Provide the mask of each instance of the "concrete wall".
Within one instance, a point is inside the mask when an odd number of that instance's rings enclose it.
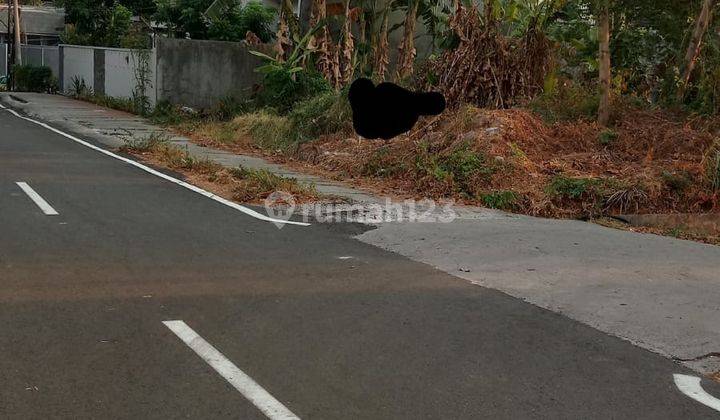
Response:
[[[230,95],[247,95],[254,85],[260,81],[260,75],[253,70],[263,62],[259,58],[250,54],[248,47],[244,42],[239,43],[216,41],[207,41],[159,38],[156,45],[157,61],[157,84],[156,88],[158,100],[166,100],[172,103],[199,108],[210,108],[221,98]]]
[[[136,72],[138,68],[140,57],[139,53],[132,50],[124,49],[104,49],[104,94],[109,96],[118,97],[132,97],[132,92],[136,89],[137,83]],[[146,88],[146,93],[149,98],[152,105],[155,105],[155,53],[153,49],[150,53],[148,68],[149,72],[148,76],[149,82]]]
[[[62,61],[61,66],[61,90],[67,93],[73,86],[72,82],[74,78],[85,81],[86,86],[91,89],[95,89],[94,48],[92,47],[62,45],[60,56]]]
[[[75,77],[80,80],[84,80],[88,88],[92,88],[95,93],[115,97],[131,98],[137,85],[136,73],[140,60],[140,52],[129,49],[60,45],[62,83],[61,88],[63,92],[68,93],[73,87],[72,81]],[[146,93],[152,106],[156,103],[155,82],[155,72],[156,66],[154,50],[150,50],[148,66],[148,81]]]

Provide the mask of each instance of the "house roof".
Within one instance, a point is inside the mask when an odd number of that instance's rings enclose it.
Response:
[[[57,35],[63,31],[65,23],[65,14],[64,9],[44,6],[21,6],[21,26],[24,33],[35,35]],[[0,5],[0,33],[7,33],[8,5]]]

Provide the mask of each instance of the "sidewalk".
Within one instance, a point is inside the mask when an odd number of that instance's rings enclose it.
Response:
[[[720,372],[720,357],[700,357],[720,350],[720,247],[665,237],[621,231],[578,221],[541,219],[476,208],[457,208],[460,218],[451,223],[385,223],[357,237],[362,241],[403,255],[484,287],[493,288],[632,342],[639,346],[666,356],[684,359],[700,358],[685,365],[703,373]],[[0,93],[2,103],[55,126],[113,148],[122,145],[128,137],[142,138],[162,130],[139,117],[58,96],[35,94],[13,94],[27,103],[18,102]],[[206,157],[226,165],[265,169],[306,182],[314,182],[321,193],[338,195],[360,203],[384,203],[384,199],[337,183],[298,173],[260,159],[197,146],[182,137],[173,137],[171,141],[184,147],[195,157]]]

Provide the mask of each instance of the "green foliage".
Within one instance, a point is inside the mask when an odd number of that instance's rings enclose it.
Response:
[[[252,107],[250,101],[240,99],[234,95],[227,95],[218,100],[217,103],[208,111],[208,116],[213,119],[219,121],[227,121],[232,119],[238,115],[249,111]]]
[[[664,171],[661,173],[661,177],[665,185],[671,190],[678,194],[684,193],[692,184],[693,180],[689,173],[685,171],[675,172]]]
[[[276,18],[277,13],[275,9],[255,0],[241,6],[241,2],[235,1],[235,5],[223,11],[209,20],[203,15],[213,2],[213,0],[157,0],[157,10],[154,16],[156,21],[165,24],[173,36],[183,38],[187,35],[193,39],[206,39],[228,41],[240,41],[245,39],[248,31],[255,33],[263,42],[270,42],[274,36],[273,24]]]
[[[241,7],[239,6],[234,7],[227,11],[218,18],[211,20],[208,29],[208,39],[228,41],[240,41],[246,39],[246,32],[251,31],[256,35],[264,42],[270,42],[274,37],[274,31],[272,25],[278,12],[273,8],[265,5],[257,0],[253,0]]]
[[[520,197],[518,194],[513,191],[498,191],[489,193],[481,194],[480,198],[484,205],[490,208],[505,210],[513,210],[517,207],[517,203]]]
[[[131,137],[125,140],[125,144],[119,148],[121,152],[132,152],[143,153],[155,150],[160,146],[169,143],[169,137],[164,133],[152,133],[149,135],[141,138]]]
[[[61,36],[62,42],[70,44],[78,44],[111,47],[121,47],[124,39],[130,32],[131,25],[132,11],[117,1],[100,2],[92,0],[64,0],[60,3],[65,7],[66,15],[66,21],[69,25]]]
[[[278,115],[270,110],[264,109],[259,111],[241,115],[236,118],[232,121],[232,125],[237,129],[251,137],[256,145],[262,149],[275,152],[285,152],[294,150],[297,145],[293,131],[288,117]]]
[[[323,23],[320,23],[305,34],[302,39],[296,40],[294,50],[286,60],[281,60],[258,51],[251,51],[252,54],[264,60],[265,64],[255,69],[263,75],[263,86],[256,96],[257,104],[261,107],[270,107],[283,114],[288,113],[295,103],[318,94],[331,90],[331,86],[323,76],[314,70],[303,68],[304,63],[309,59],[312,52],[307,46],[312,36],[321,28]]]
[[[404,162],[399,162],[392,157],[389,149],[386,145],[377,149],[373,154],[369,160],[365,163],[361,169],[361,174],[366,176],[391,177],[407,171],[407,168]]]
[[[571,121],[581,119],[594,119],[599,105],[599,95],[592,93],[586,88],[578,84],[574,84],[569,81],[564,83],[555,85],[552,90],[546,87],[546,91],[532,101],[529,105],[532,110],[540,115],[546,121],[552,123],[562,121]]]
[[[485,155],[471,150],[468,144],[462,144],[448,155],[438,156],[430,151],[427,143],[421,143],[421,148],[415,159],[415,170],[421,176],[430,176],[436,181],[449,183],[459,193],[469,197],[474,197],[477,190],[476,182],[489,177],[497,171],[493,165],[489,164]]]
[[[618,133],[613,130],[609,129],[607,129],[602,131],[599,135],[599,143],[603,146],[609,146],[617,139],[618,135]]]
[[[187,35],[193,39],[207,39],[207,25],[202,14],[206,11],[214,0],[156,0],[157,8],[154,18],[158,23],[165,24],[172,35],[178,38],[183,38]]]
[[[601,183],[599,179],[585,178],[571,178],[563,176],[555,176],[552,180],[547,189],[548,194],[561,198],[566,198],[574,200],[578,200],[596,192]]]
[[[317,72],[303,70],[293,71],[284,66],[271,69],[264,74],[262,88],[257,94],[255,98],[259,106],[273,108],[282,114],[288,113],[297,102],[317,94],[330,91],[331,87],[325,78]]]
[[[21,91],[52,93],[56,92],[58,88],[58,81],[52,74],[52,70],[48,67],[44,66],[16,65],[13,68],[13,75],[16,90]]]
[[[322,135],[335,133],[343,130],[347,130],[352,117],[352,113],[346,91],[340,92],[336,92],[331,90],[305,100],[296,103],[292,110],[288,115],[294,130],[297,134],[300,141],[312,140]]]

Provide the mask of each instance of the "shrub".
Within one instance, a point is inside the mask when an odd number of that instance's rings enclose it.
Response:
[[[665,170],[661,172],[661,177],[665,185],[672,191],[678,194],[682,194],[691,186],[692,182],[692,178],[690,174],[686,171],[674,172],[670,172]]]
[[[261,90],[257,93],[255,98],[257,103],[260,107],[271,107],[281,114],[287,114],[297,102],[315,95],[332,90],[329,84],[318,72],[310,72],[303,70],[293,72],[285,67],[276,67],[264,74],[262,86]]]
[[[235,118],[231,123],[234,128],[242,133],[250,136],[258,147],[266,150],[287,152],[293,149],[296,145],[290,122],[288,117],[278,115],[266,110],[262,110],[255,112],[241,115]]]
[[[208,114],[212,119],[220,121],[228,121],[240,114],[247,112],[250,108],[250,104],[246,101],[241,100],[233,95],[226,95],[219,100],[210,110]]]
[[[239,201],[251,201],[265,198],[274,192],[281,191],[289,193],[296,197],[305,198],[316,198],[318,194],[314,184],[299,183],[296,179],[280,176],[263,169],[249,169],[241,166],[230,170],[231,175],[240,182],[234,190],[234,198]]]
[[[153,133],[149,135],[141,138],[132,137],[125,140],[125,144],[119,148],[121,152],[132,152],[143,153],[156,150],[160,146],[165,144],[170,140],[166,133]]]
[[[530,103],[530,108],[548,122],[553,123],[561,121],[572,121],[582,119],[594,119],[599,105],[599,96],[580,86],[569,83],[562,84],[540,95]]]
[[[272,25],[276,17],[277,11],[273,8],[265,5],[261,2],[253,0],[241,7],[235,7],[225,13],[219,18],[211,20],[208,29],[208,35],[209,39],[229,41],[241,41],[245,39],[248,31],[253,32],[262,42],[268,42],[272,40],[274,36]]]
[[[52,93],[57,91],[58,87],[57,79],[52,75],[52,71],[49,67],[45,66],[15,65],[13,68],[13,72],[15,85],[15,89],[21,91]]]
[[[463,144],[454,149],[449,155],[439,156],[431,152],[427,143],[422,143],[415,159],[415,169],[419,176],[431,176],[435,181],[444,182],[453,186],[455,191],[469,197],[474,197],[477,189],[476,185],[477,181],[490,177],[497,169],[492,165],[488,164],[486,156],[482,153],[473,151],[468,144]]]
[[[512,210],[516,208],[519,195],[512,191],[499,191],[479,195],[484,205],[490,208],[505,210]]]
[[[714,194],[720,192],[720,140],[715,140],[713,144],[708,149],[705,156],[705,167],[704,167],[706,182]]]
[[[608,146],[612,144],[618,137],[618,133],[613,130],[607,129],[602,131],[599,135],[599,143],[603,146]]]
[[[297,103],[289,114],[289,118],[293,126],[298,135],[298,140],[302,141],[314,139],[322,135],[335,133],[348,129],[352,119],[352,113],[346,92],[342,92],[328,91]]]
[[[547,189],[547,192],[551,195],[561,198],[566,198],[575,200],[580,199],[594,193],[601,182],[597,179],[585,178],[571,178],[563,176],[556,176],[552,180]]]

